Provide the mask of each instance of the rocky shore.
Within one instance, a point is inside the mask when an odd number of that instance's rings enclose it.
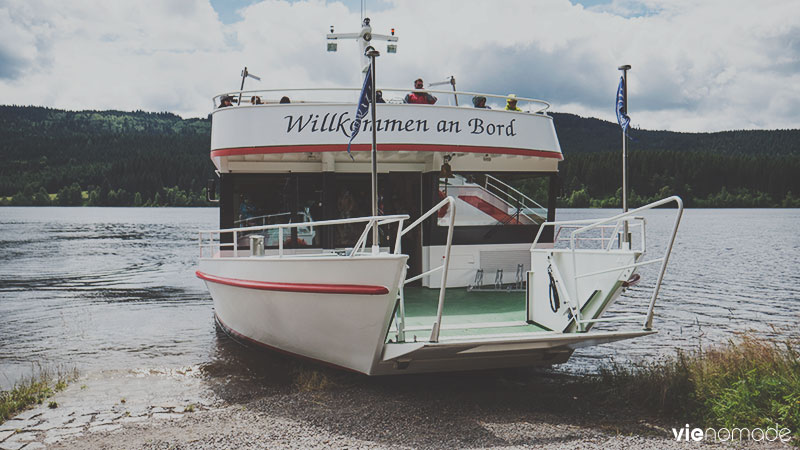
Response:
[[[206,365],[176,369],[109,371],[86,375],[52,398],[58,407],[49,409],[48,402],[0,425],[0,450],[48,448],[66,449],[371,448],[697,448],[698,442],[676,442],[670,429],[684,424],[665,424],[631,411],[609,411],[588,401],[566,381],[571,376],[547,370],[520,370],[382,378],[370,378],[313,365],[269,353],[237,350]]]

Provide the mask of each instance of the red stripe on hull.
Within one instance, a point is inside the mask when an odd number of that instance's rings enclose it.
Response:
[[[390,292],[385,286],[361,285],[333,284],[318,284],[288,283],[268,282],[236,279],[217,276],[198,271],[195,272],[197,277],[210,282],[244,288],[260,290],[287,292],[323,294],[378,295],[384,295]]]
[[[431,152],[453,152],[491,154],[501,154],[533,156],[563,160],[563,155],[558,152],[512,148],[473,146],[447,145],[388,144],[378,144],[378,151],[408,151]],[[296,153],[309,152],[340,152],[347,151],[347,144],[339,145],[307,145],[285,146],[266,146],[231,148],[211,150],[211,158],[217,157],[256,154]],[[351,151],[362,152],[371,151],[371,144],[356,144],[351,146]]]

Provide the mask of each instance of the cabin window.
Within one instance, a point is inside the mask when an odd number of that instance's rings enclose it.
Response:
[[[371,197],[371,174],[336,174],[335,212],[337,218],[349,218],[366,217],[372,215]],[[378,174],[378,215],[402,213],[397,208],[395,200],[397,196],[393,187],[389,186],[389,177],[385,174]],[[339,248],[351,247],[357,242],[365,227],[366,222],[332,226],[334,247]],[[386,226],[379,227],[380,245],[384,247],[391,246],[393,235]],[[366,243],[371,246],[371,232]]]
[[[256,226],[305,222],[321,219],[321,180],[318,174],[265,174],[239,176],[234,183],[234,226],[238,228]],[[283,239],[285,248],[320,247],[321,237],[315,228],[310,226],[303,226],[293,229],[285,229]],[[279,231],[275,229],[254,232],[264,235],[266,248],[277,248],[279,239]]]
[[[456,173],[450,178],[439,178],[438,187],[438,197],[442,199],[449,195],[456,199],[456,211],[455,226],[488,226],[507,225],[511,226],[528,225],[538,225],[546,221],[549,180],[547,174],[529,174],[498,173],[490,174]],[[437,222],[438,226],[449,226],[448,214],[441,210]]]

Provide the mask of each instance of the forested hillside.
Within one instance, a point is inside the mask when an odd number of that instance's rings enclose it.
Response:
[[[673,194],[680,195],[689,207],[800,207],[800,130],[730,131],[711,133],[687,133],[663,131],[631,130],[629,134],[634,140],[629,140],[629,194],[632,204],[637,205]],[[619,189],[621,182],[621,133],[618,124],[554,112],[554,121],[565,158],[560,167],[562,186],[562,204],[578,207],[591,206],[608,207],[620,205]]]
[[[3,163],[0,167],[0,197],[11,196],[13,204],[42,204],[47,199],[41,193],[62,193],[55,198],[55,204],[131,205],[135,203],[157,205],[195,205],[204,203],[206,180],[212,176],[214,168],[208,156],[210,128],[210,121],[200,119],[183,119],[171,113],[158,113],[107,111],[66,111],[37,107],[0,106],[0,152],[3,156]],[[80,200],[80,191],[87,191],[87,198]]]
[[[18,205],[105,205],[180,206],[205,205],[205,185],[214,168],[209,158],[210,122],[206,119],[184,119],[169,113],[102,111],[67,111],[38,107],[0,106],[0,153],[4,157],[0,169],[0,203]],[[634,140],[629,145],[631,201],[634,205],[675,193],[683,197],[688,206],[731,207],[800,207],[800,130],[736,131],[713,133],[682,133],[663,131],[631,130]],[[560,167],[561,191],[560,204],[567,206],[618,206],[621,174],[620,133],[617,124],[568,114],[552,113],[565,158]]]

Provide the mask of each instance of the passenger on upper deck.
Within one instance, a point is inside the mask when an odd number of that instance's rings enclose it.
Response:
[[[385,103],[385,101],[383,98],[382,92],[381,90],[377,90],[376,93],[376,103]]]
[[[509,94],[507,97],[507,103],[505,109],[505,110],[514,111],[522,111],[521,109],[517,107],[517,102],[515,94]]]
[[[436,97],[426,92],[415,91],[411,93],[406,95],[404,101],[405,103],[418,104],[435,104],[437,100]],[[422,79],[418,78],[414,83],[415,89],[424,89],[424,84]]]
[[[291,103],[291,102],[288,96],[283,96],[280,100],[280,104],[287,104]]]
[[[232,96],[228,95],[221,97],[219,109],[220,108],[229,107],[233,106],[232,103]]]
[[[492,109],[486,105],[486,101],[487,101],[486,97],[480,96],[474,96],[472,100],[474,106],[475,108]]]
[[[258,105],[263,104],[262,100],[260,96],[252,96],[250,100],[252,105]]]

